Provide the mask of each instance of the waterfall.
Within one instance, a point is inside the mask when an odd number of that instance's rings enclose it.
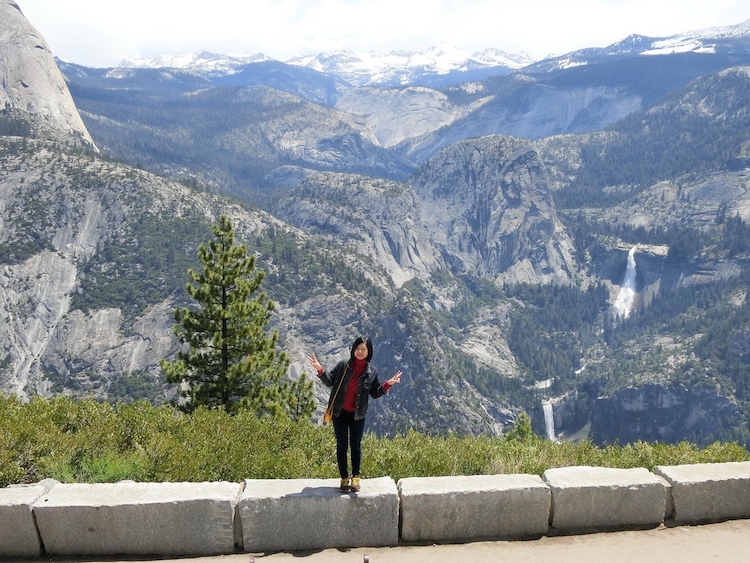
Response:
[[[636,282],[636,270],[635,253],[637,246],[633,246],[628,253],[627,264],[625,275],[621,288],[613,304],[618,317],[628,317],[631,311],[635,296]]]
[[[550,401],[543,401],[542,403],[545,422],[545,427],[548,440],[556,441],[552,402]]]

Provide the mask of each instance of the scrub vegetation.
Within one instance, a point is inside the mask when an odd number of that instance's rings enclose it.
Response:
[[[13,396],[0,396],[0,486],[33,483],[50,477],[61,482],[101,483],[128,479],[143,482],[241,481],[246,478],[332,478],[336,476],[335,441],[331,428],[308,421],[294,421],[285,416],[259,418],[247,409],[231,416],[225,410],[201,408],[189,414],[169,406],[156,406],[143,402],[113,404],[61,396],[50,399],[36,397],[27,403]],[[547,468],[580,465],[627,468],[710,462],[749,461],[750,452],[735,443],[715,443],[702,448],[686,442],[671,445],[645,442],[597,447],[588,441],[556,443],[533,434],[528,416],[522,414],[505,437],[429,436],[412,431],[386,439],[367,432],[364,441],[363,477],[368,478],[389,476],[396,480],[406,477],[510,473],[542,474]]]

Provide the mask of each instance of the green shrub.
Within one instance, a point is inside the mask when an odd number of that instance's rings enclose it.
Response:
[[[189,415],[168,406],[155,407],[145,402],[112,405],[88,399],[78,400],[60,396],[52,399],[34,398],[26,404],[15,397],[0,397],[0,487],[52,478],[65,482],[113,482],[126,479],[155,482],[240,481],[244,479],[297,478],[336,478],[335,439],[331,428],[281,417],[258,418],[246,410],[232,416],[222,410],[202,408]],[[659,465],[750,460],[750,452],[736,443],[715,443],[704,448],[685,442],[673,445],[641,442],[623,446],[611,445],[600,449],[588,441],[555,443],[530,432],[524,423],[509,438],[442,436],[427,436],[414,431],[388,439],[366,434],[363,443],[363,474],[366,478],[389,476],[396,480],[407,477],[507,473],[542,474],[547,468],[579,465],[652,468]]]

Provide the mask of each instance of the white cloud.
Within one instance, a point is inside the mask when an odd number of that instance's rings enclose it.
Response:
[[[262,52],[282,60],[294,55],[338,49],[391,51],[400,49],[421,50],[445,41],[468,52],[492,47],[515,53],[524,51],[536,57],[592,46],[604,47],[634,33],[659,37],[717,25],[732,25],[750,18],[750,9],[745,0],[585,0],[359,0],[217,0],[209,1],[185,0],[18,0],[24,13],[46,39],[55,55],[85,65],[110,66],[129,56],[153,56],[203,50],[225,53]]]

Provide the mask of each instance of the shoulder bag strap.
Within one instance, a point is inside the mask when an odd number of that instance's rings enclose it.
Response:
[[[345,366],[337,388],[334,394],[332,394],[329,402],[329,406],[333,407],[336,398],[347,373],[349,366],[348,361]]]

